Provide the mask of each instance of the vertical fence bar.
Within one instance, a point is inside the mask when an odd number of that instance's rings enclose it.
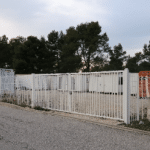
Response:
[[[113,71],[111,74],[111,86],[112,84],[111,88],[112,86],[111,93],[112,95],[111,96],[112,100],[111,98],[111,117],[113,117]]]
[[[96,115],[98,115],[98,104],[99,106],[98,101],[98,86],[99,82],[98,84],[99,73],[97,73],[96,84],[97,85],[96,88],[97,86],[96,91]]]
[[[59,104],[58,93],[56,89],[57,85],[57,79],[55,75],[54,78],[54,82],[55,80],[54,85],[54,90],[56,94],[56,110],[58,110],[59,106]]]
[[[103,82],[102,95],[102,99],[101,100],[102,104],[101,107],[102,105],[101,110],[101,116],[105,115],[104,114],[104,98],[105,86],[105,82],[104,78],[105,74],[103,73],[101,74],[103,75],[102,78]]]
[[[94,106],[94,102],[93,102],[93,95],[95,95],[93,94],[94,93],[94,91],[96,89],[92,90],[92,107],[91,107],[91,110],[92,110],[91,112],[93,114],[93,106]],[[94,88],[94,86],[92,86]],[[95,81],[93,80],[93,81]],[[93,74],[94,75],[94,74]],[[95,76],[94,77],[95,77]]]
[[[68,74],[68,104],[69,112],[71,112],[71,74]]]
[[[2,73],[1,72],[2,72],[0,68],[0,95],[2,94]],[[2,99],[2,96],[1,97]]]
[[[106,112],[105,114],[106,111],[105,108],[106,110],[105,106],[106,96],[106,88],[107,82],[106,84],[107,75],[108,74],[104,73],[104,81],[103,79],[104,83],[104,89],[103,102],[104,111],[103,116],[106,116]]]
[[[123,119],[123,95],[122,97],[120,100],[120,118]],[[121,73],[122,81],[123,82],[123,73]],[[122,93],[123,94],[123,90],[121,91]],[[121,78],[120,81],[121,83]],[[123,87],[123,83],[122,84]],[[123,89],[124,89],[125,88],[123,88]]]
[[[92,73],[90,73],[90,77],[89,88],[90,86],[89,93],[89,106],[88,104],[89,108],[89,114],[91,114],[91,110],[92,98],[92,93],[93,87],[92,89],[93,86],[92,81],[93,83],[93,78]]]
[[[116,88],[116,76],[115,71],[113,75],[114,79],[113,82],[114,80],[113,84],[114,90],[114,110],[113,115],[114,113],[114,119],[115,117],[115,98],[116,98],[115,94],[116,90],[115,92]]]
[[[134,108],[133,104],[134,102],[134,98],[132,96],[130,103],[130,121],[133,121],[133,112]],[[130,93],[130,98],[132,93],[133,93],[133,78],[132,74],[128,75],[130,76],[129,79],[130,83],[129,81],[130,85],[130,91],[131,89]]]
[[[47,76],[45,76],[45,103],[47,110],[49,108],[49,104],[47,96],[48,88],[48,83],[47,85],[48,81]]]
[[[50,84],[50,109],[52,109],[52,95],[53,97],[52,92],[52,77],[51,75]]]
[[[79,113],[83,112],[82,111],[81,107],[82,109],[82,98],[81,85],[81,79],[82,75],[79,74],[79,85],[78,83],[79,87],[78,87],[80,98],[79,109]]]
[[[38,75],[37,78],[37,95],[38,93],[37,98],[37,105],[39,105],[40,99],[40,94],[41,96],[40,91],[40,75]]]
[[[120,90],[119,95],[120,93],[119,105],[118,103],[119,107],[118,105],[119,108],[120,106],[119,111],[120,109],[119,118],[121,118],[121,103],[122,95],[121,97],[122,89],[122,85],[123,85],[121,81],[122,77],[122,73],[120,73],[119,76],[119,82]]]
[[[99,117],[100,115],[100,105],[101,107],[100,98],[101,87],[102,83],[101,78],[101,73],[98,75],[100,76],[99,81],[100,81],[99,84],[99,96],[98,94],[99,100]]]
[[[118,115],[118,97],[119,91],[119,87],[118,78],[119,80],[118,71],[117,74],[117,81],[116,79],[117,85],[117,118],[119,118]]]
[[[108,111],[109,115],[108,115],[110,118],[110,99],[111,87],[108,89],[110,89],[109,92],[109,113]],[[111,76],[109,71],[109,77],[111,80]]]
[[[84,83],[82,84],[83,94],[83,109],[84,109],[83,113],[86,114],[86,102],[84,96],[85,98],[86,86],[86,74],[84,74],[83,77]]]
[[[139,121],[139,75],[138,73],[137,82],[137,121]]]
[[[57,107],[58,105],[57,109],[60,110],[60,94],[58,90],[58,85],[59,87],[58,80],[58,76],[57,74],[55,78],[55,82],[56,86],[55,84],[55,90],[57,94],[57,102],[58,104]]]
[[[95,115],[95,97],[96,91],[97,89],[95,87],[95,91],[93,93],[93,109],[94,107],[93,111],[93,115]],[[95,77],[94,83],[95,81],[96,83],[97,74],[96,72]]]
[[[144,100],[143,93],[143,78],[145,78],[141,76],[142,80],[141,79],[142,85],[142,100],[141,98],[142,102],[142,120],[143,118],[143,98]]]
[[[34,105],[35,101],[35,74],[32,74],[32,93],[31,106],[33,108],[35,104]]]
[[[128,68],[125,68],[124,72],[123,73],[123,119],[126,124],[130,124],[130,91],[129,76],[129,72]]]
[[[71,76],[71,82],[72,94],[72,111],[75,112],[75,107],[74,94],[74,90],[73,92],[74,88],[74,78],[72,74]]]

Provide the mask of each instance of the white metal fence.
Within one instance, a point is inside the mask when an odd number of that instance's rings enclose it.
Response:
[[[118,71],[107,71],[97,72],[81,73],[59,74],[42,74],[20,75],[15,75],[15,82],[12,81],[11,85],[15,85],[15,90],[10,92],[10,90],[5,90],[5,92],[1,92],[1,99],[14,102],[14,101],[20,104],[24,103],[33,107],[38,106],[49,109],[54,110],[87,115],[108,118],[120,120],[124,121],[125,123],[129,123],[135,120],[139,120],[139,115],[144,115],[143,110],[143,99],[139,99],[139,77],[137,73],[129,73],[128,69]]]
[[[42,76],[45,76],[46,84],[45,83],[45,88],[43,90],[39,89],[33,89],[33,105],[36,106],[40,106],[49,109],[74,113],[83,114],[108,118],[123,120],[123,96],[121,92],[122,85],[121,84],[121,78],[118,77],[122,74],[123,74],[123,71],[119,71],[117,72],[108,72],[91,73],[69,74],[59,74],[56,79],[52,81],[54,82],[48,82],[47,78],[53,78],[53,75],[37,75],[33,74],[32,77],[33,75],[34,80],[40,80]],[[53,89],[54,83],[57,88],[58,89]],[[50,88],[48,90],[47,85],[48,83]],[[107,86],[111,90],[106,90]],[[110,79],[110,81],[107,80]]]

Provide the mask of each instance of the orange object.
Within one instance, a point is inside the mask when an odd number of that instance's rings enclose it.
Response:
[[[140,71],[139,74],[139,97],[144,97],[142,98],[146,97],[150,97],[150,71]]]

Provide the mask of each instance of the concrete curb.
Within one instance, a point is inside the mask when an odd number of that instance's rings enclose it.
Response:
[[[29,111],[41,113],[45,114],[49,114],[53,116],[56,115],[56,116],[60,116],[69,118],[78,120],[79,121],[90,123],[98,125],[100,125],[111,128],[115,129],[122,130],[130,132],[132,132],[140,134],[149,135],[150,137],[150,131],[146,131],[132,128],[128,127],[124,127],[124,126],[117,124],[119,125],[110,125],[105,123],[101,123],[96,121],[91,121],[90,119],[86,119],[77,117],[71,116],[73,114],[64,112],[63,113],[67,114],[67,116],[62,114],[58,111],[52,111],[54,110],[48,111],[42,111],[36,110],[28,107],[24,107],[26,108],[20,106],[8,103],[2,102],[0,102],[0,105],[3,106],[14,108],[16,109]]]

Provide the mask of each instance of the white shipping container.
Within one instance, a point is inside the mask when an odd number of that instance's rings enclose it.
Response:
[[[70,82],[71,80],[71,91],[88,91],[89,89],[89,74],[82,74],[74,73],[69,77],[71,77]],[[62,90],[68,90],[69,74],[62,74],[58,76],[58,86],[59,88],[57,89]]]
[[[19,89],[27,89],[31,90],[32,89],[33,79],[32,74],[26,75],[18,75],[20,74],[16,75],[16,81],[15,79],[16,88]],[[34,79],[35,86],[34,84],[35,90],[40,89],[40,90],[43,89],[47,88],[48,84],[47,86],[47,76],[45,76],[42,74],[43,75],[39,74],[35,74]]]
[[[109,92],[114,93],[119,93],[123,92],[123,77],[121,73],[104,73],[80,74],[75,73],[71,74],[71,90],[76,91],[91,91],[109,93]],[[44,74],[39,74],[41,75],[36,74],[35,77],[35,89],[46,89],[44,88],[51,90],[68,90],[68,86],[69,76],[68,74],[50,74],[52,75]],[[16,75],[16,87],[25,87],[28,89],[32,89],[32,75]],[[137,92],[137,86],[138,73],[130,73],[130,88],[131,94],[136,94]]]
[[[28,89],[32,89],[32,75],[31,74],[27,75],[19,75],[19,74],[15,76],[15,85],[17,89],[21,89],[25,88]]]
[[[111,91],[113,93],[119,93],[123,92],[123,81],[122,83],[123,79],[122,74],[118,73],[119,74],[116,73],[114,74],[112,74],[108,75],[110,74],[103,75],[104,91],[105,93],[109,93]]]
[[[132,94],[136,94],[139,92],[137,90],[139,86],[137,83],[138,83],[139,77],[138,73],[130,73],[130,93]]]
[[[49,75],[48,77],[47,75],[47,80],[46,81],[47,85],[47,89],[52,90],[57,90],[58,88],[58,77],[60,76],[56,75]]]
[[[14,73],[13,69],[6,69],[0,68],[0,94],[1,94],[5,91],[7,91],[13,93],[14,93]]]
[[[89,91],[89,81],[90,75],[88,74],[72,74],[71,77],[71,90],[76,91]]]
[[[59,75],[58,76],[58,81],[57,79],[58,85],[58,89],[61,90],[66,90],[64,91],[68,90],[68,74],[61,74]]]
[[[89,90],[90,91],[100,92],[109,93],[109,92],[112,93],[122,93],[123,91],[123,75],[120,73],[116,74],[118,73],[104,73],[94,74],[94,73],[90,75]],[[137,83],[138,77],[138,73],[130,73],[130,87],[131,91],[130,89],[131,94],[136,94],[137,92],[137,87],[138,85],[137,86],[138,81]]]
[[[122,86],[123,88],[122,84],[121,79],[122,81],[121,74],[114,74],[110,73],[112,74],[106,73],[101,73],[99,74],[91,74],[90,76],[89,91],[102,92],[107,93],[111,92],[112,93],[122,92]]]

